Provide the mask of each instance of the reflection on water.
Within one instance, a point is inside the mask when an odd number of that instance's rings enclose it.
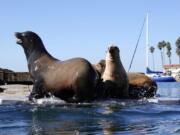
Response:
[[[180,134],[180,104],[170,104],[150,103],[145,100],[110,100],[106,101],[101,101],[88,104],[49,104],[45,105],[41,104],[40,105],[22,104],[0,105],[0,135],[52,135],[56,134],[75,135],[83,134],[84,135],[89,134],[94,135],[99,134],[97,135],[105,134],[103,135],[125,134],[132,134],[136,135],[141,134]],[[162,96],[171,95],[168,97],[179,97],[179,84],[172,85],[170,90],[172,90],[175,92],[168,92],[169,85],[168,83],[168,87],[164,84],[157,84],[160,86],[158,91]]]

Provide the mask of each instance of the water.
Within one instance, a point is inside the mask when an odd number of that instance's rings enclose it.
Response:
[[[85,135],[114,135],[118,134],[133,135],[142,135],[146,134],[150,135],[159,134],[165,135],[171,134],[180,135],[180,103],[176,102],[171,104],[166,103],[159,103],[149,102],[146,100],[126,100],[128,101],[120,100],[108,100],[106,101],[100,101],[92,103],[76,104],[67,104],[63,102],[47,102],[36,104],[18,103],[10,104],[6,104],[0,105],[0,135],[62,135],[76,135],[80,134]],[[176,98],[180,98],[180,83],[159,83],[158,96],[159,94],[163,97]]]

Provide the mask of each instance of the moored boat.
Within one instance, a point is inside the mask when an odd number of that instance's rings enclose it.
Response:
[[[148,24],[148,15],[147,13],[146,20],[146,72],[145,74],[153,80],[157,82],[176,82],[176,80],[174,76],[171,76],[173,75],[168,73],[170,72],[155,71],[151,70],[149,67],[149,39]]]
[[[153,80],[157,82],[176,82],[175,78],[172,76],[171,76],[159,71],[153,71],[148,68],[146,70],[146,75],[152,79]]]

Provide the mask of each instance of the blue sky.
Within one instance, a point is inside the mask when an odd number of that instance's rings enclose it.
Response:
[[[178,58],[175,52],[175,41],[180,35],[180,7],[179,9],[180,1],[178,0],[33,0],[29,1],[21,0],[0,0],[0,22],[0,67],[5,68],[9,68],[16,71],[27,71],[27,64],[24,53],[22,48],[15,43],[14,32],[20,32],[28,30],[36,32],[42,39],[48,51],[55,57],[59,59],[64,60],[75,57],[82,57],[87,59],[92,63],[96,63],[101,59],[105,59],[105,52],[108,46],[112,43],[118,46],[120,50],[121,59],[127,71],[130,62],[144,18],[147,12],[149,12],[149,37],[150,45],[157,47],[156,46],[159,41],[165,40],[170,42],[172,46],[172,63],[178,63]],[[145,71],[145,31],[144,29],[138,48],[131,71],[138,71],[142,72]],[[157,70],[161,70],[160,52],[156,47],[155,54],[155,66]]]

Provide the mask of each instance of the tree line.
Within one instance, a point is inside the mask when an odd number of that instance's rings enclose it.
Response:
[[[165,48],[166,50],[166,54],[168,58],[169,64],[171,64],[171,54],[172,56],[171,49],[172,51],[171,43],[167,41],[167,42],[163,40],[163,41],[158,42],[157,47],[160,51],[161,55],[162,68],[165,63]],[[180,37],[176,40],[175,45],[176,43],[176,53],[179,58],[179,65],[180,63]],[[154,70],[154,53],[155,49],[152,45],[149,49],[151,54],[152,54],[153,68]]]

